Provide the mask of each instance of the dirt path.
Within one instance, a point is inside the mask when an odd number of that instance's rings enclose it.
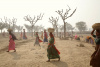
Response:
[[[80,42],[68,40],[59,40],[57,37],[56,39],[56,43],[55,45],[61,53],[60,55],[61,57],[61,61],[57,61],[57,59],[55,60],[51,60],[51,62],[46,62],[47,58],[47,44],[45,43],[46,44],[41,43],[40,45],[42,46],[40,47],[36,45],[37,46],[33,46],[34,42],[34,40],[29,41],[22,43],[18,43],[20,46],[16,47],[17,52],[8,52],[10,53],[5,52],[1,53],[0,56],[0,67],[90,67],[89,63],[91,54],[93,53],[94,49],[90,44],[84,43],[85,47],[78,47],[77,45],[81,44],[80,43]],[[19,44],[24,44],[22,45]]]

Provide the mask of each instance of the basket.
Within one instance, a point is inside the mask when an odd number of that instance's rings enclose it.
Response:
[[[7,30],[8,32],[13,31],[12,29],[9,29]]]
[[[48,32],[54,32],[54,28],[48,28]]]
[[[95,29],[100,29],[100,23],[96,23],[92,25],[92,28]]]

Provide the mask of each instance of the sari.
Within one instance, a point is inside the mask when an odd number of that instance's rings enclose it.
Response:
[[[55,41],[53,37],[49,40],[49,42],[47,50],[47,55],[48,59],[51,59],[60,58],[59,54],[61,53],[57,50],[57,49],[54,44],[54,40]]]
[[[8,51],[13,50],[15,50],[15,43],[12,37],[12,35],[10,35],[9,38],[10,39],[9,42],[9,46]]]
[[[95,50],[91,56],[90,65],[93,67],[100,67],[100,37],[96,37],[96,35],[93,35],[93,37],[97,39],[95,39],[96,46]]]

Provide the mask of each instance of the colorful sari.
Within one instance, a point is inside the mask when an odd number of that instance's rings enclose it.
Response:
[[[53,37],[49,40],[48,48],[47,49],[47,54],[48,52],[47,56],[49,60],[50,59],[60,58],[59,53],[60,55],[60,53],[57,49],[54,44],[54,38]]]

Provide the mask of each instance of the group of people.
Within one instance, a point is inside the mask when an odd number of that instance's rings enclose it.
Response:
[[[78,36],[76,34],[74,39],[76,40],[80,40],[80,37]]]
[[[58,58],[58,61],[60,61],[60,56],[59,55],[60,53],[57,49],[54,44],[55,44],[55,39],[53,34],[51,33],[53,32],[49,32],[50,40],[48,41],[48,38],[46,30],[44,30],[44,40],[43,41],[39,39],[39,36],[37,31],[36,34],[36,39],[34,45],[34,47],[37,43],[40,47],[40,44],[38,43],[43,42],[48,42],[47,54],[48,59],[47,62],[50,62],[50,59],[53,59]],[[15,45],[14,39],[15,40],[17,40],[16,36],[12,33],[12,29],[8,29],[9,35],[9,45],[7,53],[8,52],[11,50],[15,50],[13,51],[16,52]],[[23,37],[25,39],[27,39],[25,32],[25,30],[24,28]],[[22,36],[22,35],[21,34],[21,36]]]
[[[94,35],[95,28],[91,33],[91,34],[95,39],[94,38],[96,45],[95,50],[93,54],[91,56],[90,65],[93,67],[100,67],[100,29],[96,29],[96,35]],[[50,39],[49,40],[47,51],[47,55],[48,59],[47,62],[50,62],[50,59],[53,59],[58,58],[58,61],[60,61],[60,56],[59,55],[60,53],[57,49],[54,44],[55,44],[55,39],[53,34],[51,33],[53,32],[49,32]],[[14,50],[14,52],[16,52],[15,45],[14,39],[15,40],[17,40],[16,36],[13,34],[11,29],[8,29],[9,33],[9,47],[7,52],[11,51],[9,50]],[[43,42],[43,41],[40,40],[38,34],[38,32],[36,32],[36,39],[35,44],[39,44],[40,46],[39,42]],[[44,37],[44,42],[46,42],[48,42],[47,37],[48,39],[47,34],[45,29],[44,34],[45,32]]]
[[[87,36],[86,38],[86,42],[94,45],[95,41],[94,43],[94,38],[90,36]]]

